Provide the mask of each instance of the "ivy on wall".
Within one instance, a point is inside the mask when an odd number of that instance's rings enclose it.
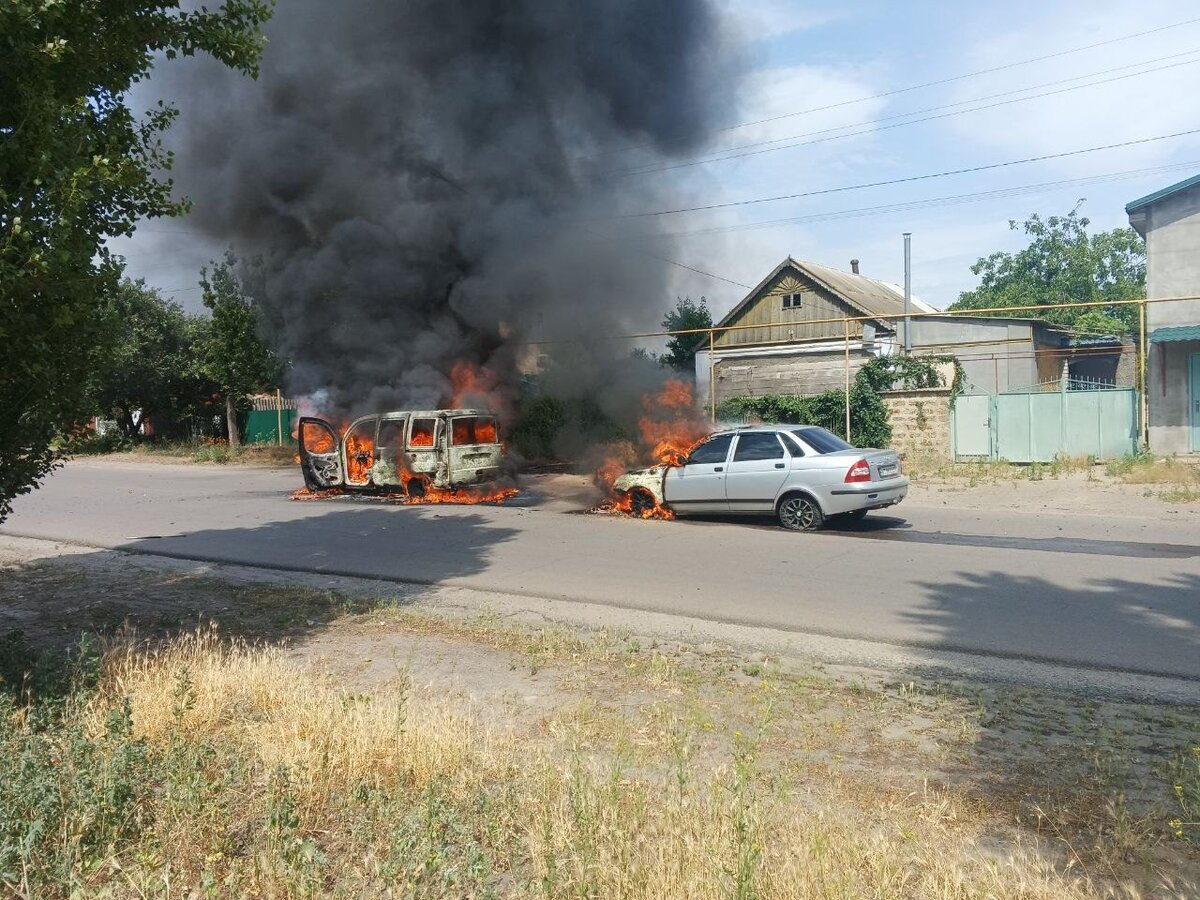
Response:
[[[717,411],[718,420],[744,420],[752,415],[768,423],[786,422],[821,426],[859,446],[884,448],[891,442],[892,432],[887,409],[882,396],[884,392],[897,389],[926,389],[946,386],[939,366],[954,362],[955,374],[951,387],[951,403],[963,387],[962,369],[952,357],[914,356],[875,356],[858,371],[850,390],[851,435],[845,435],[845,391],[835,390],[812,396],[782,395],[734,398],[721,404]]]

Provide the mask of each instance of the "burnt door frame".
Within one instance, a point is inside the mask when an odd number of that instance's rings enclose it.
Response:
[[[347,428],[341,440],[341,455],[342,471],[345,485],[350,488],[361,489],[368,489],[373,486],[372,473],[375,460],[375,452],[378,446],[377,442],[379,425],[381,416],[377,414],[361,417],[353,421]],[[351,481],[350,476],[351,469],[348,452],[348,440],[354,432],[367,423],[371,423],[370,436],[371,448],[367,455],[366,463],[367,467],[365,480],[361,482]],[[356,462],[362,465],[361,451],[356,457]]]
[[[298,420],[297,437],[301,469],[305,484],[310,490],[320,490],[342,486],[345,482],[341,440],[334,426],[325,420],[315,417],[302,417]],[[334,443],[332,451],[325,453],[315,453],[305,445],[305,429],[310,425],[326,430]]]

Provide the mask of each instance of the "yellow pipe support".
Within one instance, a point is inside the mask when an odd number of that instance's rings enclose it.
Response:
[[[850,388],[850,331],[849,320],[845,324],[844,388],[845,394],[844,398],[845,404],[845,435],[847,443],[851,443],[851,411]]]
[[[1140,407],[1141,417],[1141,436],[1143,445],[1147,447],[1149,443],[1148,400],[1148,367],[1147,326],[1146,300],[1139,305],[1140,335],[1140,373],[1141,395]]]
[[[709,380],[710,420],[714,425],[716,424],[715,379],[714,332],[711,328],[708,333],[709,337]]]

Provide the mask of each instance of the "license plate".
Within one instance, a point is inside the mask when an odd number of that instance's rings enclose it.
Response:
[[[879,466],[878,471],[881,477],[889,477],[897,474],[897,464],[886,464]]]

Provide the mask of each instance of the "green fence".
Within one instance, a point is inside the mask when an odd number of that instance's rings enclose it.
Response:
[[[1027,392],[992,395],[963,395],[957,398],[953,412],[952,435],[954,457],[959,460],[990,459],[1021,463],[1052,461],[1056,456],[1089,456],[1099,460],[1117,458],[1137,450],[1139,397],[1135,389],[1114,389]]]
[[[272,409],[270,410],[251,410],[247,415],[244,436],[245,442],[249,444],[277,444],[278,440],[279,411]],[[283,441],[284,445],[294,445],[295,441],[292,436],[293,428],[298,412],[294,409],[282,409]]]

